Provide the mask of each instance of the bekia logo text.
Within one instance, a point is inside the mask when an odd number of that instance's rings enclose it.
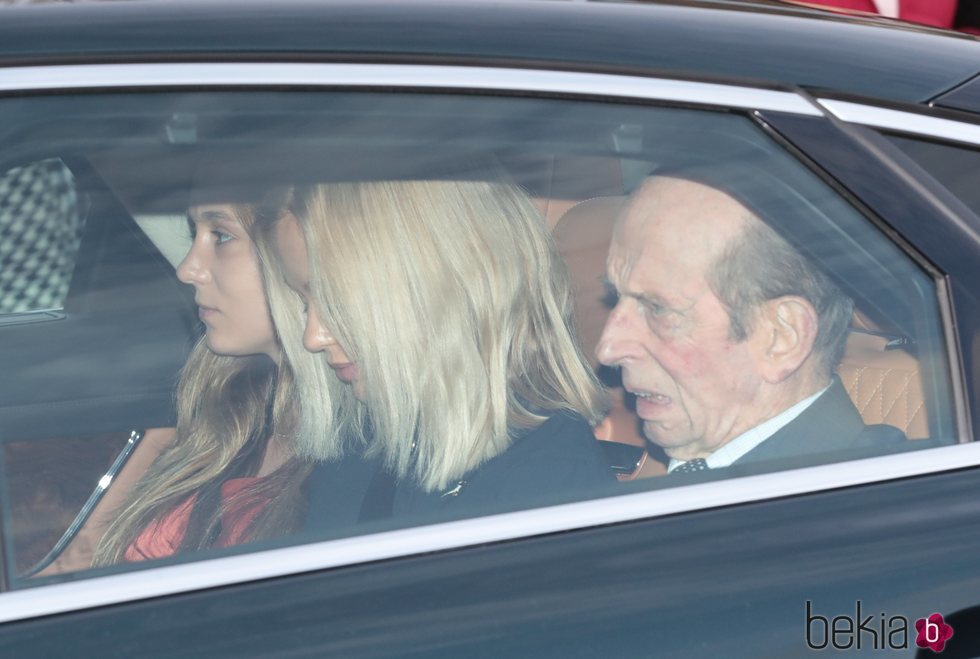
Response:
[[[884,613],[865,614],[860,600],[855,602],[854,616],[849,614],[830,617],[815,612],[812,601],[807,600],[805,607],[806,633],[806,645],[813,650],[831,649],[836,650],[869,649],[882,650],[907,649],[909,645],[909,618],[901,615],[888,616]],[[943,652],[947,641],[953,636],[953,628],[945,622],[941,614],[934,613],[914,621],[916,635],[914,643],[918,648],[928,648],[934,652]]]

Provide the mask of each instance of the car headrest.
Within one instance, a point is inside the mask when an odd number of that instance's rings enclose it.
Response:
[[[555,226],[553,233],[556,244],[567,265],[574,292],[576,315],[576,330],[580,344],[593,366],[597,365],[594,353],[609,311],[604,283],[606,270],[606,260],[614,224],[619,212],[626,200],[626,196],[608,196],[589,199],[575,205],[562,216]]]

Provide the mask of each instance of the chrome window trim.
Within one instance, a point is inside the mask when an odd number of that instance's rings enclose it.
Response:
[[[533,69],[513,69],[493,67],[394,64],[284,63],[151,63],[38,66],[0,68],[0,92],[9,92],[190,86],[223,87],[244,87],[282,86],[365,88],[412,88],[547,93],[668,101],[785,112],[814,116],[824,114],[811,101],[793,92],[711,83],[620,75]]]
[[[930,137],[977,146],[980,146],[980,125],[974,124],[912,112],[884,108],[845,101],[818,98],[816,102],[835,117],[843,121],[860,124],[876,128]]]
[[[10,592],[0,595],[0,623],[248,582],[413,555],[617,523],[811,493],[980,465],[980,443],[970,443],[773,473],[620,496],[303,545],[144,570]]]

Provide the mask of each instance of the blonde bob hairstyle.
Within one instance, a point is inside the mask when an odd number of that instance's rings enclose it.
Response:
[[[304,234],[309,256],[310,303],[358,369],[363,387],[363,405],[354,400],[352,390],[321,368],[311,391],[334,392],[325,401],[335,401],[327,420],[303,404],[303,437],[314,438],[314,423],[335,422],[318,428],[329,453],[336,444],[335,432],[351,432],[399,478],[413,477],[426,491],[440,490],[509,447],[515,434],[538,425],[560,409],[575,412],[595,424],[602,416],[605,401],[602,389],[581,353],[572,328],[572,301],[567,275],[538,211],[519,187],[503,183],[434,180],[318,184],[300,191],[292,208]],[[287,332],[281,323],[283,343],[292,363],[302,332]],[[310,385],[307,372],[297,374],[300,388]]]

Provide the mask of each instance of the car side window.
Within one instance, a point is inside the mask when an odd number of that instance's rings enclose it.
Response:
[[[980,152],[977,148],[933,139],[883,131],[883,135],[948,190],[973,213],[980,217],[980,192],[975,184],[977,167],[980,166]],[[975,365],[980,352],[980,333],[973,332],[972,338],[966,338],[963,346],[971,363]],[[975,366],[967,373],[975,382],[980,374]]]
[[[973,175],[980,161],[980,154],[976,149],[940,142],[886,133],[887,138],[952,192],[975,213],[980,214],[980,193],[973,184]]]
[[[68,291],[85,221],[84,212],[71,172],[60,159],[46,159],[13,167],[0,174],[0,261],[3,265],[0,271],[0,314],[22,313],[62,308]]]
[[[73,163],[71,175],[57,159],[7,167],[0,181],[0,256],[35,278],[34,294],[0,291],[11,313],[63,306],[64,316],[33,331],[0,322],[0,427],[5,565],[13,587],[34,586],[70,577],[28,572],[68,529],[85,497],[132,433],[165,428],[168,435],[140,465],[87,555],[70,569],[88,576],[286,545],[896,453],[955,442],[950,365],[934,273],[928,271],[856,207],[740,111],[509,96],[416,93],[227,91],[0,98],[0,122],[45,136],[45,124],[62,127],[33,147]],[[44,266],[17,237],[37,212],[62,222],[45,243],[59,246]],[[75,471],[71,496],[52,497],[55,479],[37,476]],[[52,521],[34,538],[32,527],[40,517]]]

